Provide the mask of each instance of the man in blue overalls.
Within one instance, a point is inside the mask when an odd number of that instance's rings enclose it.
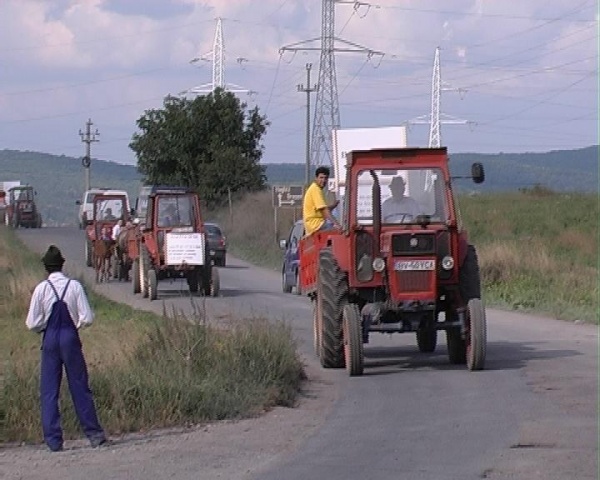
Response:
[[[92,394],[89,386],[87,369],[78,332],[80,328],[90,325],[93,321],[93,314],[82,286],[78,281],[70,279],[61,272],[65,260],[57,246],[50,245],[42,260],[49,277],[36,286],[32,296],[26,322],[27,327],[33,331],[42,333],[41,378],[40,387],[42,424],[44,439],[51,451],[61,451],[63,447],[63,438],[58,401],[64,365],[71,395],[78,418],[84,432],[93,447],[97,447],[106,443],[106,436],[98,420]]]

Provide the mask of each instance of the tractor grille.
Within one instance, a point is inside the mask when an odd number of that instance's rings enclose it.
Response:
[[[429,290],[430,277],[435,273],[432,271],[395,271],[397,280],[399,285],[400,291],[405,292],[417,292]]]
[[[435,254],[435,235],[430,233],[421,233],[419,234],[398,234],[392,236],[392,253],[394,256],[398,255]]]

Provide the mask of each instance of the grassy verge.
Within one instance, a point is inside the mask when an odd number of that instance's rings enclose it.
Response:
[[[96,314],[94,325],[81,333],[93,390],[101,423],[111,435],[132,431],[199,423],[221,419],[251,416],[277,405],[290,406],[294,404],[304,374],[289,327],[281,323],[271,323],[259,318],[246,319],[242,322],[233,321],[231,329],[223,330],[211,327],[209,321],[201,316],[191,319],[177,314],[168,319],[113,302],[89,292],[90,301]],[[39,413],[39,373],[40,337],[27,331],[24,322],[32,289],[44,276],[38,256],[29,253],[10,231],[0,227],[0,274],[4,280],[0,285],[0,351],[4,353],[0,367],[0,382],[4,393],[0,400],[0,442],[37,442],[42,439]],[[79,438],[80,433],[67,388],[64,381],[61,402],[62,420],[66,438]]]
[[[599,302],[598,279],[598,197],[594,195],[560,194],[538,189],[520,192],[459,197],[463,221],[469,232],[471,242],[477,247],[486,302],[489,306],[548,314],[557,318],[598,323]],[[287,236],[294,219],[292,210],[281,209],[278,215],[278,224],[274,225],[274,217],[270,193],[262,193],[248,197],[233,207],[233,216],[227,211],[216,212],[215,216],[225,228],[233,253],[248,261],[273,269],[281,269],[282,253],[276,240]]]

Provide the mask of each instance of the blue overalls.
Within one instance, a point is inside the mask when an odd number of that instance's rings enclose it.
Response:
[[[69,279],[60,298],[53,284],[48,281],[56,297],[56,301],[53,305],[42,341],[41,376],[40,392],[41,396],[41,411],[42,425],[45,442],[51,450],[62,450],[63,438],[58,401],[62,376],[62,368],[64,364],[70,392],[77,416],[85,434],[93,444],[106,437],[98,421],[92,394],[88,382],[88,375],[78,331],[73,322],[64,298],[70,283]]]

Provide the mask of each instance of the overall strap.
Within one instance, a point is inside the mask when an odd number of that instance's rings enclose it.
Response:
[[[60,298],[53,284],[48,280],[47,281],[47,282],[51,287],[54,293],[57,300],[61,300],[63,298]],[[63,295],[64,297],[64,293],[63,291]]]
[[[65,295],[70,283],[71,279],[69,279],[64,289],[60,298],[61,302],[64,299]]]

